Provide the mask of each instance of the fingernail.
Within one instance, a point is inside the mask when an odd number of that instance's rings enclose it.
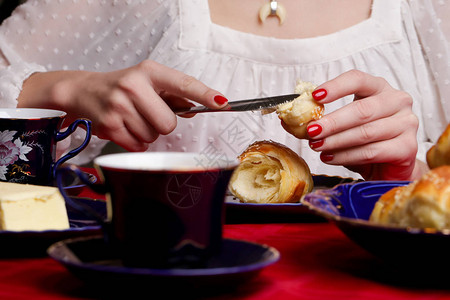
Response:
[[[327,95],[327,91],[324,89],[319,89],[312,92],[312,94],[313,98],[317,101],[323,100]]]
[[[310,140],[309,142],[309,146],[313,149],[315,149],[320,147],[324,144],[324,140],[322,139],[318,139],[320,140]]]
[[[223,96],[219,95],[217,95],[214,97],[214,101],[219,105],[222,105],[228,102],[228,99]]]
[[[333,160],[334,156],[333,154],[330,154],[322,152],[320,156],[321,161],[325,162],[329,162],[329,161]]]
[[[322,132],[322,128],[321,126],[317,124],[314,124],[307,127],[307,132],[310,137],[314,137],[318,135]]]

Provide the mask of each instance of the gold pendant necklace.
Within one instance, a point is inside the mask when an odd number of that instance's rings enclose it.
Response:
[[[282,25],[286,17],[286,10],[283,5],[279,4],[278,1],[274,0],[270,0],[270,2],[265,4],[260,8],[259,13],[259,17],[262,23],[264,23],[264,22],[268,16],[277,16],[279,19],[279,24]]]

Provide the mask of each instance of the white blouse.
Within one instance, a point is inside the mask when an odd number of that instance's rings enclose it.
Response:
[[[292,93],[297,79],[320,84],[350,69],[358,69],[386,79],[393,87],[408,92],[414,99],[413,109],[421,121],[418,134],[419,148],[418,158],[424,161],[426,151],[436,140],[450,121],[450,22],[443,15],[450,13],[449,0],[374,0],[370,19],[333,34],[303,39],[277,39],[240,32],[211,22],[207,0],[29,0],[0,26],[0,107],[15,107],[24,80],[33,72],[49,70],[78,70],[109,71],[128,67],[148,58],[191,75],[220,91],[231,100]],[[273,140],[286,145],[301,155],[308,163],[313,173],[357,177],[357,175],[340,166],[330,166],[321,162],[318,154],[309,148],[307,141],[299,140],[284,131],[276,114],[261,115],[257,112],[239,113],[221,112],[197,115],[190,119],[179,118],[177,128],[169,135],[160,137],[149,147],[149,151],[196,151],[209,155],[210,159],[236,157],[251,143],[258,140]],[[88,148],[71,161],[80,164],[88,162],[99,154],[106,142],[94,137]],[[350,96],[326,105],[326,113],[334,110],[353,100]],[[79,144],[84,135],[79,131],[72,139],[73,146]]]

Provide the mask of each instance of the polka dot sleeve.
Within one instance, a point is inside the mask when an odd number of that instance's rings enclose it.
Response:
[[[423,0],[411,0],[410,3],[415,26],[424,52],[428,61],[434,83],[438,91],[441,104],[437,112],[429,111],[429,107],[424,101],[423,109],[425,113],[433,114],[435,118],[437,113],[442,113],[441,118],[446,121],[439,123],[434,123],[432,130],[441,133],[450,121],[450,19],[447,17],[450,12],[450,0],[433,0],[429,1]]]

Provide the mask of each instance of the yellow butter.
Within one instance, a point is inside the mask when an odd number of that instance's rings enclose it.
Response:
[[[16,183],[0,182],[0,230],[17,231],[22,231],[29,230],[33,231],[54,230],[62,230],[70,227],[64,200],[57,187],[42,186]]]

